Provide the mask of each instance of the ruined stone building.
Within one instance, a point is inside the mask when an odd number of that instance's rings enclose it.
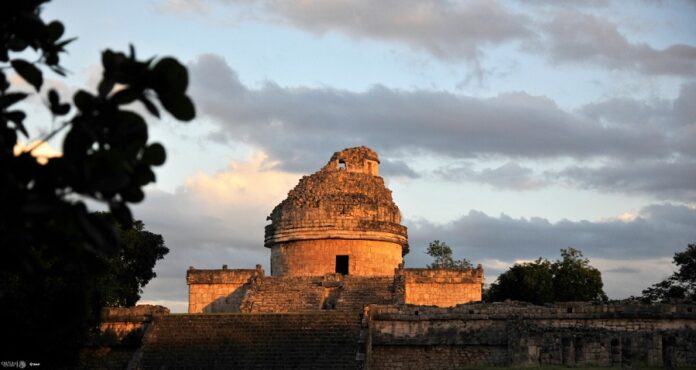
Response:
[[[271,273],[267,277],[261,269],[238,270],[224,269],[214,270],[189,269],[186,276],[189,287],[189,313],[238,312],[291,312],[330,309],[360,311],[366,304],[395,304],[399,303],[446,306],[481,300],[483,273],[481,266],[473,270],[463,271],[403,269],[403,256],[408,253],[407,228],[402,225],[400,212],[379,174],[379,159],[377,153],[365,146],[336,152],[323,168],[310,176],[305,176],[280,204],[275,207],[268,218],[272,222],[266,226],[264,244],[271,252]]]
[[[185,273],[189,291],[189,314],[169,314],[167,309],[141,306],[133,309],[105,309],[102,330],[110,339],[85,350],[84,364],[105,368],[179,368],[420,369],[456,369],[466,367],[520,365],[646,366],[696,366],[696,305],[661,305],[569,303],[543,307],[520,303],[480,304],[484,277],[482,266],[470,270],[420,269],[404,268],[403,257],[409,250],[406,226],[402,226],[400,212],[380,175],[378,153],[364,146],[336,152],[324,167],[310,176],[305,176],[269,214],[263,245],[270,250],[270,274],[257,265],[254,269],[202,269],[192,267]]]

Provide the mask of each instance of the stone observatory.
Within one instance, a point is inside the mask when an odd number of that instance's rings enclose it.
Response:
[[[288,197],[275,207],[267,219],[271,222],[265,229],[265,246],[271,249],[271,276],[319,276],[329,273],[363,276],[393,276],[396,270],[403,262],[403,257],[408,251],[407,228],[402,225],[400,212],[383,180],[379,175],[379,158],[375,150],[362,146],[335,152],[326,165],[313,175],[303,177],[295,187],[288,192]]]

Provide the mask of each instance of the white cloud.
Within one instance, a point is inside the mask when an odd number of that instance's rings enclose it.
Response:
[[[264,154],[257,152],[249,160],[232,162],[227,168],[214,174],[198,173],[188,178],[185,184],[172,193],[164,192],[153,188],[148,189],[146,201],[133,207],[134,218],[143,220],[147,229],[163,236],[170,253],[154,268],[158,276],[144,290],[143,301],[185,301],[187,288],[184,274],[190,265],[199,268],[217,268],[226,263],[232,268],[252,268],[257,264],[265,264],[267,271],[270,253],[263,245],[266,218],[274,206],[282,200],[298,181],[299,175],[282,171],[274,167]]]

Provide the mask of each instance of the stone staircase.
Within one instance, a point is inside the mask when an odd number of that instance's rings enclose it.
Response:
[[[363,355],[358,355],[361,319],[359,314],[336,311],[316,311],[311,313],[255,314],[205,314],[171,315],[157,317],[145,335],[139,358],[133,363],[135,368],[152,369],[200,368],[227,369],[354,369],[360,365]]]
[[[321,308],[324,291],[321,277],[265,277],[255,281],[247,292],[242,302],[240,309],[241,312],[258,313],[278,313],[293,312],[316,311]]]
[[[331,310],[348,311],[360,313],[366,304],[394,304],[394,277],[377,277],[345,276],[338,274],[328,274],[323,276],[313,277],[266,277],[256,280],[246,294],[239,310],[244,313],[301,312],[323,310]]]

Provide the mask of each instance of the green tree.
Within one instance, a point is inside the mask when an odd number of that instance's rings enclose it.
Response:
[[[100,213],[99,216],[105,218],[116,228],[119,237],[120,251],[106,260],[107,266],[99,284],[100,288],[103,293],[104,304],[108,306],[118,306],[125,307],[134,306],[140,298],[143,288],[156,274],[153,270],[156,262],[164,257],[169,251],[161,235],[146,230],[143,221],[135,220],[129,228],[118,223],[109,213]]]
[[[562,259],[557,261],[551,265],[553,274],[554,300],[558,302],[571,301],[606,301],[607,297],[603,290],[603,283],[600,271],[589,264],[589,259],[583,257],[582,252],[573,248],[569,248],[560,250]]]
[[[472,268],[472,264],[467,259],[457,260],[453,260],[451,247],[444,242],[440,242],[439,240],[430,241],[426,254],[434,258],[433,264],[426,265],[428,269],[448,269],[467,270]]]
[[[533,262],[516,264],[498,277],[498,279],[484,293],[484,301],[491,302],[498,301],[511,300],[524,301],[536,304],[542,304],[554,301],[553,273],[551,266],[551,262],[545,259],[540,258]]]
[[[118,233],[110,223],[88,211],[83,199],[89,199],[106,205],[117,220],[128,228],[132,222],[129,204],[144,200],[143,186],[156,180],[152,167],[163,164],[166,157],[163,145],[149,142],[147,125],[143,117],[126,106],[132,103],[142,104],[151,115],[158,117],[162,107],[178,120],[188,121],[195,117],[194,106],[187,94],[188,72],[175,58],[138,60],[132,45],[128,54],[106,50],[102,54],[103,74],[96,94],[83,90],[76,91],[71,102],[62,101],[58,93],[52,89],[47,92],[41,90],[45,69],[63,77],[67,71],[60,65],[60,56],[72,39],[63,39],[64,27],[60,21],[45,22],[41,17],[41,7],[46,0],[0,1],[0,306],[3,310],[0,320],[6,340],[1,357],[36,361],[49,368],[73,364],[88,332],[98,325],[100,308],[107,302],[99,283],[112,258],[121,254]],[[42,98],[58,123],[56,129],[39,138],[30,138],[24,123],[27,114],[14,106],[29,95],[12,90],[6,74],[12,71],[26,80]],[[13,151],[20,135],[37,143],[46,142],[64,130],[63,155],[49,160],[45,165],[38,164],[28,148],[16,156]]]
[[[686,251],[675,253],[673,261],[678,268],[670,277],[642,291],[641,300],[648,303],[665,302],[672,300],[685,300],[696,301],[696,244],[688,244]]]
[[[517,300],[538,304],[554,302],[577,301],[606,301],[607,297],[603,290],[603,283],[601,277],[601,272],[589,264],[589,260],[583,257],[581,251],[571,248],[561,250],[561,259],[552,263],[545,259],[540,258],[533,262],[515,264],[507,271],[500,275],[496,281],[490,287],[485,294],[484,300],[489,301]]]

